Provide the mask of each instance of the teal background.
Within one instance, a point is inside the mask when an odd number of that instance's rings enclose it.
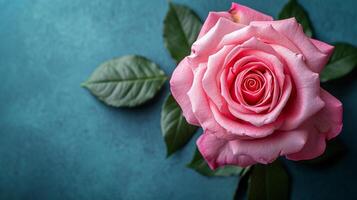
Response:
[[[105,106],[80,87],[80,83],[88,77],[98,64],[114,57],[129,54],[141,54],[157,62],[168,75],[176,66],[163,46],[162,31],[162,22],[168,7],[167,1],[161,0],[0,0],[0,199],[10,200],[15,199],[126,199],[232,199],[238,178],[206,178],[185,167],[186,163],[190,161],[194,148],[194,140],[183,150],[168,159],[165,158],[165,148],[160,129],[160,112],[162,103],[169,89],[167,84],[155,100],[144,106],[132,109],[118,109]],[[334,166],[322,168],[310,168],[287,161],[288,167],[293,179],[292,200],[311,199],[356,199],[356,179],[357,157],[356,116],[357,84],[354,73],[342,81],[335,81],[324,87],[343,101],[344,107],[344,129],[341,137],[349,149],[348,155]],[[314,25],[317,38],[327,42],[344,41],[357,45],[356,0],[299,0],[309,13]],[[190,5],[203,20],[211,10],[227,10],[230,6],[230,0],[178,0],[174,2]],[[255,8],[276,17],[286,0],[240,0],[239,3]]]

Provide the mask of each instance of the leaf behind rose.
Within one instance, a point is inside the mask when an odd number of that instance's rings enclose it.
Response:
[[[325,82],[339,78],[344,76],[353,71],[353,70],[357,65],[357,47],[354,46],[350,44],[344,43],[336,43],[333,55],[331,57],[329,62],[321,73],[320,78],[321,82]]]
[[[254,166],[247,166],[249,167],[245,167],[240,174],[240,176],[238,182],[237,187],[234,194],[233,199],[234,200],[240,200],[245,199],[246,192],[247,190],[249,177],[251,170]]]
[[[313,29],[309,18],[308,15],[304,9],[297,1],[298,0],[290,0],[283,8],[279,14],[278,17],[280,19],[285,19],[293,17],[295,17],[297,21],[301,24],[306,35],[307,35],[310,37],[314,36],[313,35]]]
[[[190,54],[191,46],[195,40],[196,40],[202,25],[202,24],[198,16],[189,8],[185,6],[176,4],[169,2],[169,9],[164,20],[164,29],[163,31],[164,43],[169,52],[171,56],[176,62],[180,62],[184,57]]]
[[[248,170],[248,169],[243,168],[236,166],[229,166],[221,167],[215,170],[211,170],[205,160],[200,153],[196,148],[195,153],[193,158],[189,164],[186,166],[192,169],[193,169],[202,175],[210,177],[215,176],[221,176],[225,177],[230,176],[236,176],[245,174]]]
[[[131,107],[140,105],[151,99],[159,90],[167,79],[164,73],[156,64],[144,57],[135,55],[133,56],[126,56],[108,61],[102,64],[97,68],[86,82],[82,83],[82,86],[86,88],[95,96],[106,104],[116,107]]]
[[[290,195],[289,192],[290,186],[290,182],[288,174],[281,162],[277,160],[272,163],[268,165],[264,165],[258,164],[253,166],[253,168],[250,173],[248,183],[248,189],[247,193],[248,197],[248,200],[288,200]]]
[[[171,94],[166,98],[166,99],[163,105],[161,116],[161,126],[163,137],[164,137],[167,149],[167,156],[169,156],[187,144],[195,133],[197,129],[197,127],[187,123],[182,113],[181,109]]]

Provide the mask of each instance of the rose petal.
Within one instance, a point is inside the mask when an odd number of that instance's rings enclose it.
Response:
[[[306,131],[308,136],[307,142],[302,149],[302,150],[296,153],[290,154],[285,157],[288,159],[297,161],[300,160],[307,160],[315,158],[321,155],[322,155],[325,150],[326,146],[325,136],[322,134],[318,133],[318,131],[312,126],[308,127],[310,128],[304,128],[306,129],[301,131]]]
[[[179,64],[174,71],[171,78],[170,83],[171,92],[176,101],[180,106],[183,112],[183,114],[186,119],[188,123],[195,125],[199,125],[198,121],[194,115],[192,110],[192,106],[187,94],[192,85],[193,79],[193,73],[191,69],[190,64],[187,59],[188,58],[184,58]]]
[[[217,109],[215,105],[211,103],[210,108],[212,111],[213,116],[216,122],[227,131],[232,134],[234,134],[238,136],[249,138],[262,138],[267,136],[271,134],[278,128],[281,126],[282,122],[281,120],[276,120],[275,122],[268,124],[263,125],[259,127],[255,126],[248,122],[243,121],[233,117],[224,115]]]
[[[312,39],[310,37],[310,40],[318,49],[329,57],[332,55],[334,48],[335,47],[328,44],[318,40]]]
[[[206,130],[205,133],[200,136],[196,143],[199,150],[211,168],[211,169],[215,169],[218,167],[226,165],[236,165],[244,167],[257,163],[267,164],[273,162],[278,156],[291,154],[300,151],[306,142],[307,138],[307,134],[303,131],[277,132],[266,138],[251,140],[230,140],[230,141],[218,138],[210,131]]]
[[[342,128],[342,124],[343,112],[342,103],[337,99],[329,93],[323,89],[320,90],[320,95],[325,104],[324,108],[314,117],[316,125],[320,132],[326,133],[327,139],[331,139],[335,137],[341,132]]]
[[[307,65],[311,68],[312,71],[319,73],[327,62],[331,53],[327,50],[328,52],[324,53],[324,51],[320,50],[321,46],[323,50],[329,49],[322,44],[318,44],[318,46],[315,46],[317,42],[313,42],[309,37],[307,37],[303,31],[302,26],[297,22],[295,18],[291,18],[289,19],[279,20],[275,21],[263,22],[252,22],[251,25],[264,26],[268,24],[273,26],[278,32],[282,34],[295,44],[304,56],[306,60]],[[293,51],[296,53],[301,53],[298,51]]]
[[[214,26],[203,36],[195,42],[192,46],[192,54],[188,57],[192,63],[197,64],[197,65],[202,62],[207,62],[208,58],[208,55],[212,55],[213,54],[218,50],[217,46],[223,36],[231,32],[239,29],[243,27],[245,25],[242,25],[235,23],[230,20],[224,18],[220,18]]]
[[[341,132],[342,126],[342,106],[341,102],[334,97],[325,90],[321,89],[320,92],[322,100],[325,102],[325,107],[315,115],[305,122],[300,129],[308,133],[308,142],[304,146],[302,150],[296,153],[287,156],[288,159],[295,160],[306,160],[315,158],[323,154],[325,150],[326,144],[326,139],[331,139],[336,136]]]
[[[312,116],[316,113],[323,108],[324,104],[320,97],[320,88],[319,75],[311,71],[310,69],[305,63],[301,54],[296,54],[288,49],[278,45],[271,45],[285,60],[293,82],[295,91],[285,109],[284,116],[284,124],[281,128],[281,130],[291,130],[296,128],[301,125],[304,121]]]
[[[228,12],[209,12],[208,16],[205,21],[203,25],[199,34],[198,39],[199,39],[212,29],[212,27],[216,25],[216,24],[220,18],[225,18],[229,20],[233,21],[233,20],[230,13]]]
[[[266,24],[263,22],[258,23],[260,24],[254,25],[250,25],[232,32],[227,34],[222,38],[220,43],[218,44],[218,48],[221,48],[226,45],[237,45],[241,44],[250,39],[254,37],[259,39],[261,41],[268,44],[276,44],[281,45],[289,49],[294,52],[300,52],[300,51],[295,44],[291,42],[288,38],[276,30],[269,23],[271,22],[266,22]]]
[[[230,11],[229,11],[232,15],[233,19],[235,22],[248,25],[251,21],[270,21],[274,19],[272,17],[250,8],[236,3],[232,3],[232,5]]]
[[[214,132],[216,132],[217,136],[222,137],[228,138],[231,137],[235,137],[235,136],[231,134],[231,135],[226,132],[215,120],[213,117],[212,112],[209,105],[209,100],[203,89],[202,84],[202,79],[206,71],[206,67],[204,64],[200,64],[200,65],[194,72],[194,78],[191,89],[189,90],[187,94],[192,105],[192,109],[194,114],[200,125],[203,129],[208,129]]]
[[[230,46],[225,46],[215,54],[211,55],[208,60],[207,66],[207,70],[204,76],[202,81],[203,83],[203,88],[210,99],[211,101],[215,103],[221,111],[226,104],[220,93],[220,85],[219,78],[224,68],[224,63],[226,54],[234,47]]]

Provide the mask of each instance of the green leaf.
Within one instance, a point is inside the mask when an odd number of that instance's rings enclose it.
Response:
[[[279,14],[278,18],[280,19],[284,19],[288,18],[295,17],[297,21],[301,24],[304,30],[305,34],[309,36],[310,37],[312,37],[313,33],[313,31],[312,26],[307,13],[305,11],[303,7],[295,0],[290,0],[283,8]]]
[[[235,191],[233,199],[235,200],[244,199],[244,195],[246,194],[247,186],[248,186],[249,174],[252,168],[252,166],[248,166],[248,167],[243,168],[242,172],[240,174],[239,180],[237,186],[236,191]]]
[[[253,167],[250,166],[243,168],[240,174],[241,177],[245,177],[250,171],[252,168]]]
[[[163,106],[161,114],[161,125],[162,133],[166,143],[167,151],[167,156],[169,156],[187,144],[198,128],[187,123],[182,113],[181,109],[174,99],[171,94],[166,98]]]
[[[124,57],[113,59],[102,64],[97,68],[86,82],[82,83],[82,86],[86,88],[99,99],[109,105],[117,107],[132,107],[140,105],[153,98],[165,82],[167,78],[162,70],[153,62],[141,56],[124,56]]]
[[[240,175],[244,172],[245,174],[245,168],[243,168],[236,166],[227,166],[221,167],[215,170],[211,170],[205,160],[202,156],[200,152],[196,149],[194,156],[192,160],[187,166],[192,169],[193,169],[202,175],[211,177],[212,176],[221,176],[225,177],[230,176],[235,176]]]
[[[184,57],[190,54],[192,44],[196,40],[202,25],[202,24],[198,16],[190,9],[188,7],[172,3],[169,3],[169,9],[164,20],[164,28],[163,32],[164,42],[165,45],[172,57],[176,62],[180,62]]]
[[[347,151],[347,147],[345,145],[342,141],[338,139],[333,139],[335,140],[328,141],[324,154],[314,159],[311,160],[299,161],[303,164],[320,166],[323,165],[330,165],[341,158],[345,155]]]
[[[263,165],[259,164],[255,165],[251,171],[248,183],[248,200],[285,200],[289,199],[289,183],[290,183],[288,174],[281,163],[278,160],[269,165]]]
[[[351,72],[357,65],[357,47],[354,46],[346,43],[336,43],[335,46],[334,52],[329,62],[321,73],[320,78],[321,82],[327,82],[327,81],[339,78]]]

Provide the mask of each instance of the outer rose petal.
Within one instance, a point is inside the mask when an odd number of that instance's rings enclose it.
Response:
[[[325,53],[329,58],[332,54],[334,49],[334,46],[328,44],[318,40],[312,39],[310,39],[313,44],[322,52]]]
[[[218,48],[221,48],[226,45],[238,45],[243,43],[253,37],[259,38],[259,40],[268,44],[274,44],[283,46],[292,51],[296,53],[299,53],[300,51],[295,44],[291,41],[285,36],[279,32],[269,24],[273,22],[268,21],[264,22],[264,21],[259,22],[255,21],[250,24],[257,23],[257,25],[250,25],[232,32],[223,36],[220,43],[219,42]]]
[[[265,22],[252,22],[251,25],[263,26],[268,24],[273,26],[273,28],[286,37],[296,45],[306,59],[306,62],[312,71],[319,73],[327,62],[330,56],[329,52],[322,51],[319,47],[323,45],[315,46],[310,38],[306,36],[300,24],[296,20],[294,17],[289,19],[281,20]],[[299,51],[294,53],[300,53]],[[325,50],[326,47],[322,48]]]
[[[342,106],[341,102],[321,88],[320,93],[322,99],[325,103],[325,107],[314,116],[310,119],[306,121],[304,125],[300,129],[306,131],[309,135],[308,141],[300,152],[295,153],[287,156],[288,159],[295,160],[303,160],[312,159],[319,156],[324,152],[326,145],[326,139],[331,139],[336,136],[341,132],[342,126]]]
[[[224,18],[220,18],[214,26],[202,37],[195,42],[192,46],[192,54],[188,57],[192,63],[196,64],[204,62],[207,62],[208,56],[214,54],[218,50],[217,46],[223,36],[234,31],[241,29],[243,26],[232,21]]]
[[[190,64],[187,59],[188,58],[184,58],[179,64],[174,71],[171,78],[170,83],[171,92],[173,96],[182,109],[183,113],[184,116],[189,123],[195,125],[199,125],[199,123],[194,115],[192,111],[192,106],[188,97],[187,94],[192,85],[193,79],[193,73],[191,69]]]
[[[327,139],[331,139],[335,137],[341,132],[343,124],[342,125],[343,112],[342,103],[337,99],[329,93],[323,89],[321,89],[320,95],[322,99],[325,103],[325,107],[316,115],[316,120],[317,126],[321,132],[322,132],[326,133]]]
[[[235,22],[247,25],[252,21],[265,21],[269,20],[269,21],[273,20],[273,18],[269,16],[252,9],[245,6],[240,5],[236,3],[232,3],[232,4],[231,8],[229,12],[210,12],[202,27],[200,32],[198,38],[199,39],[203,36],[217,23],[220,18],[224,18]]]
[[[315,158],[323,154],[324,151],[326,147],[325,135],[318,133],[318,132],[313,126],[309,126],[309,127],[302,130],[302,131],[306,131],[308,134],[308,138],[307,142],[304,146],[301,151],[286,156],[288,159],[297,161],[298,160],[307,160]]]
[[[291,97],[291,101],[289,101],[285,108],[284,116],[282,116],[285,121],[283,127],[282,125],[281,130],[292,130],[300,126],[303,122],[309,118],[314,115],[323,108],[324,104],[320,97],[320,88],[319,75],[311,71],[305,63],[302,55],[293,53],[288,49],[281,46],[276,45],[272,45],[275,50],[285,59],[287,66],[294,84],[295,84],[295,94]]]
[[[220,166],[229,165],[237,165],[244,167],[257,163],[267,164],[273,162],[278,156],[290,154],[300,151],[306,142],[307,140],[307,136],[306,132],[301,131],[281,132],[277,132],[272,135],[262,139],[246,140],[228,140],[217,138],[211,131],[206,130],[197,141],[197,145],[199,150],[209,165],[211,169],[215,169]]]
[[[251,21],[269,21],[273,20],[273,18],[258,11],[257,11],[245,6],[237,4],[238,3],[232,3],[232,5],[230,11],[229,11],[232,15],[233,19],[235,22],[248,25]]]
[[[209,12],[208,16],[203,25],[199,34],[198,39],[199,39],[203,36],[209,31],[211,30],[213,26],[217,23],[220,18],[225,18],[229,20],[232,20],[231,14],[227,12]]]

